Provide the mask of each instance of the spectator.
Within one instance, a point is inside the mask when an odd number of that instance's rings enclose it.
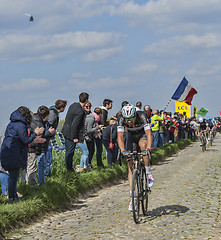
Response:
[[[85,137],[88,150],[89,154],[88,155],[89,167],[93,168],[92,167],[92,164],[91,164],[94,153],[94,147],[93,130],[92,132],[87,129],[91,128],[91,130],[94,124],[95,124],[93,114],[92,116],[91,110],[91,106],[92,108],[91,102],[88,101],[85,106],[86,115],[85,124]],[[90,126],[90,127],[88,126],[89,124]]]
[[[136,104],[136,111],[143,111],[141,110],[142,108],[142,104],[139,100]]]
[[[45,131],[40,136],[46,140],[44,143],[35,144],[31,143],[28,156],[27,177],[28,183],[33,187],[38,185],[39,184],[44,184],[45,178],[46,159],[46,155],[48,148],[49,141],[51,136],[54,134],[55,130],[54,128],[49,126],[47,120],[48,122],[49,114],[49,108],[43,105],[38,108],[37,113],[34,113],[30,131],[33,132],[36,128],[41,127],[45,129]],[[38,175],[38,183],[37,185],[36,178],[36,172]],[[37,169],[37,165],[38,163],[38,167]]]
[[[179,122],[177,121],[177,117],[175,116],[172,118],[170,118],[169,127],[169,143],[173,143],[175,140],[175,131],[179,126]],[[172,115],[171,112],[170,114]]]
[[[174,126],[173,124],[174,128],[174,141],[177,142],[179,138],[177,137],[179,137],[180,125],[179,117],[178,117],[177,113],[175,113],[173,118]]]
[[[190,122],[191,132],[192,132],[191,139],[195,141],[196,141],[196,133],[197,127],[196,118],[194,117],[192,117]]]
[[[153,138],[152,145],[152,149],[156,149],[158,147],[159,135],[159,121],[163,121],[164,120],[164,116],[163,111],[161,116],[159,116],[159,112],[158,110],[154,110],[153,113],[154,114],[151,118],[151,126]]]
[[[49,115],[48,122],[49,126],[53,127],[56,130],[57,127],[59,122],[59,114],[63,112],[64,112],[65,108],[66,108],[67,102],[66,100],[60,100],[60,99],[55,102],[55,105],[51,106],[49,109]],[[52,163],[53,159],[52,158],[52,148],[51,141],[50,141],[48,146],[48,150],[46,154],[46,161],[45,176],[49,177],[51,173]],[[53,139],[56,136],[52,136]]]
[[[103,129],[102,133],[103,137],[102,136],[103,145],[104,145],[107,152],[107,157],[109,167],[110,166],[112,166],[113,162],[115,165],[117,154],[117,148],[116,144],[117,140],[117,118],[114,116],[112,116],[110,120],[110,125]],[[109,149],[109,145],[111,141],[113,144],[113,148],[111,149]]]
[[[28,144],[34,140],[37,135],[41,134],[45,130],[42,128],[36,128],[32,134],[28,136],[28,126],[32,120],[32,116],[29,109],[27,107],[21,106],[11,114],[10,118],[10,122],[7,127],[5,133],[5,137],[2,144],[1,151],[1,163],[4,170],[8,171],[9,175],[8,180],[8,190],[9,202],[18,201],[17,188],[17,183],[19,176],[19,172],[21,168],[26,168],[27,162]]]
[[[96,146],[96,152],[97,166],[99,167],[103,167],[104,169],[104,165],[102,161],[102,154],[103,150],[102,141],[102,135],[101,130],[102,130],[104,126],[103,125],[99,125],[100,119],[101,114],[102,116],[102,109],[98,107],[96,108],[95,108],[93,113],[92,114],[94,117],[94,125],[95,129],[97,126],[97,130],[94,131],[94,139]],[[88,130],[90,133],[90,128]]]
[[[181,139],[185,139],[186,138],[185,134],[186,130],[186,121],[183,119],[185,119],[184,116],[181,116],[180,119],[181,122],[180,129],[181,134],[180,132]]]
[[[65,148],[66,146],[65,161],[67,171],[71,171],[74,172],[73,165],[73,160],[75,149],[77,143],[84,143],[85,133],[85,118],[86,114],[84,108],[84,107],[88,101],[89,96],[87,92],[82,92],[79,96],[79,102],[75,102],[71,104],[66,115],[65,122],[63,127],[62,132],[65,138]],[[86,157],[86,151],[85,151],[83,157]],[[85,149],[80,149],[84,151]]]
[[[185,123],[187,120],[186,112],[183,112],[183,116]]]
[[[6,171],[2,168],[1,164],[1,160],[0,163],[0,179],[2,192],[3,196],[7,197],[8,193],[8,171]],[[2,144],[4,137],[5,130],[4,133],[1,134],[0,139],[0,149]]]
[[[103,104],[102,108],[101,106],[102,112],[102,113],[100,117],[100,124],[106,126],[110,125],[109,124],[108,120],[107,122],[108,110],[110,110],[112,107],[112,100],[108,99],[104,99]]]
[[[121,104],[121,109],[117,112],[116,117],[118,117],[121,113],[122,108],[128,104],[130,103],[127,101],[123,101]]]
[[[152,110],[149,105],[145,105],[144,108],[144,112],[146,112],[148,120],[150,121],[151,116],[152,114]]]
[[[180,120],[178,114],[178,112],[174,112],[173,119],[174,124],[175,122],[174,127],[174,141],[177,142],[179,137],[180,124]]]
[[[160,146],[164,146],[164,142],[165,142],[164,138],[165,134],[165,124],[164,120],[160,121],[159,122],[159,144]],[[163,113],[164,116],[163,110],[161,110],[160,113],[161,115]]]

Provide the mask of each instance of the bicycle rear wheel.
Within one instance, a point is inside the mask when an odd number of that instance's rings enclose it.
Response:
[[[141,185],[142,191],[141,190],[142,194],[142,210],[144,215],[147,215],[148,203],[148,198],[149,190],[147,186],[147,177],[146,173],[145,168],[142,168],[142,172],[141,173],[142,178],[141,182],[142,181]]]
[[[140,177],[139,172],[136,168],[133,173],[132,184],[132,206],[133,216],[135,223],[138,223],[139,219],[140,207],[141,196],[140,195]]]

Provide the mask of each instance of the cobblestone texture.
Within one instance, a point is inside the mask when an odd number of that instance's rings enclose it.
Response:
[[[159,164],[151,168],[155,179],[155,184],[150,195],[150,199],[148,216],[141,216],[141,220],[139,224],[135,224],[132,217],[132,213],[128,212],[129,196],[129,186],[127,180],[117,185],[103,189],[85,199],[81,199],[73,205],[73,209],[67,211],[53,216],[39,223],[33,225],[26,229],[23,235],[15,236],[12,239],[38,240],[73,239],[149,239],[153,240],[172,239],[221,239],[221,212],[220,208],[221,186],[221,136],[219,135],[213,145],[206,152],[202,152],[199,143],[195,143]]]

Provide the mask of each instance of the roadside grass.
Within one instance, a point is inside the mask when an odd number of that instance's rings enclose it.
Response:
[[[0,199],[0,237],[5,235],[10,231],[32,222],[37,219],[53,212],[58,212],[67,209],[70,205],[80,194],[84,194],[90,191],[101,187],[107,184],[123,178],[127,179],[127,171],[128,171],[126,159],[122,159],[122,163],[121,167],[118,162],[112,167],[108,167],[105,150],[103,153],[103,161],[106,169],[96,167],[96,159],[95,155],[92,161],[93,165],[93,169],[79,173],[70,173],[66,171],[64,161],[64,153],[59,153],[53,152],[53,161],[52,176],[46,180],[46,184],[35,188],[33,188],[21,182],[18,183],[18,190],[23,196],[18,203],[9,204],[7,200],[1,194]],[[152,164],[157,164],[157,162],[161,161],[166,157],[171,155],[179,150],[184,148],[190,144],[192,140],[181,140],[175,143],[168,144],[152,152]],[[75,154],[75,158],[74,167],[80,163],[81,150],[76,149]]]

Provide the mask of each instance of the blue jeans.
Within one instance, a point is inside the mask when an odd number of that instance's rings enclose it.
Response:
[[[51,142],[49,142],[47,154],[46,152],[46,163],[45,172],[45,176],[49,176],[51,175],[52,161],[53,161],[52,154],[52,147]]]
[[[38,168],[38,183],[40,184],[44,184],[45,176],[46,159],[45,153],[41,153],[37,158]]]
[[[9,172],[8,185],[8,192],[9,202],[18,201],[17,188],[17,184],[19,176],[20,169],[16,169],[8,171]]]
[[[112,166],[113,163],[116,163],[117,153],[117,148],[115,143],[114,146],[112,150],[109,149],[109,145],[110,141],[108,140],[104,140],[103,138],[103,145],[104,145],[107,152],[107,155],[108,165]]]
[[[159,131],[152,131],[153,138],[152,147],[153,148],[157,148],[158,147],[159,135]]]
[[[4,195],[8,195],[8,181],[9,175],[3,172],[0,172],[0,179],[2,191],[3,196]]]
[[[83,167],[88,168],[89,166],[89,159],[88,157],[89,153],[86,142],[85,140],[84,143],[77,143],[78,147],[81,149],[82,153],[80,163],[80,168],[85,168]]]
[[[160,133],[159,136],[159,145],[162,146],[164,145],[164,133]]]
[[[65,139],[65,146],[66,150],[65,155],[65,161],[66,169],[69,171],[74,171],[73,166],[73,159],[76,145],[77,144],[73,142],[73,141],[66,138]]]
[[[102,138],[94,138],[96,146],[96,152],[97,166],[102,167],[104,167],[104,165],[102,161],[102,153],[103,151]]]

